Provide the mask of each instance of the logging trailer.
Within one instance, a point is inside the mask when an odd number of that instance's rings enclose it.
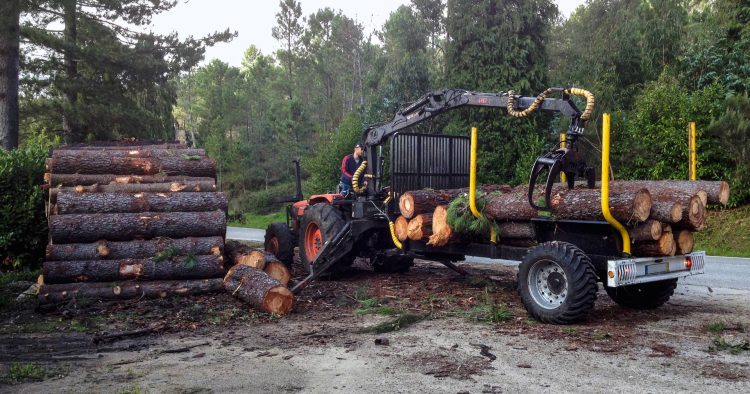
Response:
[[[469,187],[472,204],[476,188],[476,128],[470,137],[406,132],[410,127],[448,111],[463,107],[497,108],[514,117],[524,117],[536,110],[561,114],[570,119],[570,127],[566,131],[566,144],[538,158],[532,168],[528,191],[528,203],[541,212],[549,209],[552,185],[562,172],[571,188],[577,178],[584,178],[589,188],[595,187],[595,170],[586,165],[575,144],[593,110],[594,97],[586,90],[553,88],[536,97],[522,97],[511,92],[483,93],[451,89],[428,93],[397,113],[389,123],[365,128],[362,138],[366,157],[353,176],[353,192],[346,196],[335,193],[303,197],[300,180],[299,161],[295,161],[296,195],[276,199],[288,203],[287,223],[273,223],[267,228],[264,247],[290,266],[296,245],[301,259],[310,274],[292,289],[296,293],[321,275],[350,265],[355,257],[368,258],[375,271],[396,273],[408,271],[415,257],[438,261],[455,270],[462,271],[452,262],[464,260],[468,256],[519,261],[518,290],[528,312],[541,322],[567,324],[583,320],[593,308],[599,281],[614,301],[623,306],[640,309],[656,308],[665,303],[674,292],[678,278],[703,273],[705,252],[696,252],[678,256],[635,258],[630,253],[630,242],[627,231],[609,214],[608,199],[609,188],[608,171],[602,171],[601,186],[603,220],[560,220],[542,216],[532,219],[535,237],[533,246],[518,247],[494,236],[484,242],[452,243],[442,247],[429,246],[426,242],[408,240],[402,243],[394,235],[393,220],[398,213],[398,196],[407,191],[425,189],[452,189]],[[609,168],[609,119],[605,113],[604,124],[603,169]],[[579,111],[571,96],[579,96],[586,100],[585,111]],[[537,182],[545,173],[547,179],[540,194]],[[546,97],[556,93],[560,98]]]

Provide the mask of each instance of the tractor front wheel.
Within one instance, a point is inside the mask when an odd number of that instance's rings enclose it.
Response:
[[[310,265],[327,241],[331,240],[345,225],[345,221],[341,212],[329,204],[324,203],[320,203],[307,208],[302,219],[302,224],[300,228],[299,248],[300,260],[305,268],[310,272]],[[355,255],[351,253],[337,262],[331,269],[331,272],[339,271],[344,268],[349,266],[354,262]]]

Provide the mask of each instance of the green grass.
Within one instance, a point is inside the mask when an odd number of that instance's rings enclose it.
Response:
[[[8,284],[13,282],[24,281],[36,282],[37,278],[41,272],[41,270],[34,270],[30,271],[18,271],[4,272],[0,273],[0,286]]]
[[[695,250],[704,250],[710,255],[740,257],[750,257],[750,204],[739,208],[708,211],[707,222],[706,229],[695,233],[695,239],[696,241]]]
[[[426,318],[426,315],[419,315],[408,313],[404,313],[395,318],[379,324],[363,328],[361,331],[367,333],[381,334],[400,330],[418,322]]]
[[[263,215],[245,213],[242,221],[230,221],[227,225],[235,227],[246,227],[251,228],[266,229],[268,225],[274,222],[281,222],[286,223],[286,213],[284,208],[279,211],[274,213]]]
[[[725,338],[718,336],[714,338],[712,346],[709,346],[709,352],[727,351],[733,355],[737,355],[745,351],[750,351],[750,343],[746,340],[742,340],[736,343],[727,342]]]
[[[29,381],[38,381],[42,380],[46,377],[47,373],[45,368],[36,364],[30,363],[13,363],[10,367],[6,375],[1,377],[0,379],[3,383],[12,384],[16,384]]]

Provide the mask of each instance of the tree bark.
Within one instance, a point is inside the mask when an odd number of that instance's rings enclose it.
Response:
[[[432,218],[433,214],[420,214],[416,215],[408,222],[407,227],[407,235],[409,239],[414,240],[423,240],[427,238],[432,235]]]
[[[50,189],[50,202],[55,203],[57,200],[57,195],[62,192],[73,193],[121,193],[125,192],[130,193],[148,192],[155,193],[182,192],[216,192],[215,182],[211,179],[210,181],[192,182],[150,183],[141,184],[135,183],[113,184],[98,185],[100,184],[69,186],[59,186]]]
[[[272,278],[264,272],[248,266],[242,265],[236,265],[229,270],[224,279],[224,287],[229,293],[242,300],[249,303],[255,308],[270,313],[281,315],[289,313],[293,306],[294,299],[292,293],[278,281]]]
[[[226,252],[230,265],[246,265],[259,270],[264,270],[267,264],[278,260],[275,255],[262,249],[253,248],[237,241],[231,240],[226,242],[225,247]]]
[[[19,64],[20,30],[19,24],[21,8],[21,0],[3,0],[0,10],[0,148],[11,150],[18,147],[19,129]]]
[[[165,212],[201,212],[219,210],[226,211],[228,203],[227,196],[222,192],[145,193],[67,193],[58,194],[54,214],[111,213]]]
[[[78,74],[77,60],[78,56],[77,51],[78,46],[77,21],[77,0],[63,0],[62,3],[64,28],[63,37],[65,44],[65,48],[63,51],[63,59],[65,67],[65,75],[66,83],[63,92],[66,99],[66,103],[63,114],[63,138],[64,142],[77,142],[82,140],[82,135],[77,113],[78,108],[78,93],[76,89]]]
[[[405,218],[412,219],[415,215],[425,213],[432,213],[438,205],[448,205],[450,201],[463,194],[469,194],[469,188],[461,188],[459,189],[433,190],[429,189],[410,191],[403,193],[399,199],[399,208],[401,213]],[[510,186],[504,185],[484,185],[477,188],[477,191],[486,194],[497,192],[508,192],[511,190]]]
[[[41,303],[60,303],[73,300],[121,300],[137,298],[164,298],[168,296],[179,296],[209,293],[221,291],[223,287],[222,279],[206,279],[202,280],[174,281],[152,281],[148,282],[128,281],[116,283],[82,283],[45,285],[41,287],[38,298]]]
[[[699,191],[703,191],[707,194],[707,203],[726,205],[729,199],[730,193],[730,188],[728,183],[724,181],[692,181],[670,180],[654,180],[652,181],[642,180],[640,181],[616,181],[612,183],[613,187],[622,184],[631,187],[645,187],[653,194],[659,194],[660,190],[669,191],[679,191],[685,195],[692,196],[696,195]]]
[[[71,174],[45,173],[44,178],[45,182],[53,186],[82,186],[95,185],[118,184],[139,184],[162,183],[184,183],[188,184],[195,183],[210,183],[215,185],[215,177],[167,176],[166,174],[148,175],[126,175],[104,174]],[[204,191],[213,191],[211,190],[201,190]]]
[[[408,220],[403,216],[399,216],[394,223],[394,231],[398,240],[402,242],[408,240]]]
[[[130,259],[147,258],[166,253],[174,255],[211,255],[222,256],[224,247],[223,237],[218,236],[212,237],[193,237],[176,239],[160,238],[149,240],[138,240],[117,242],[113,241],[101,241],[90,243],[64,244],[52,244],[46,246],[46,261],[59,261],[113,259]]]
[[[662,223],[656,220],[650,219],[645,222],[639,224],[635,226],[628,228],[628,231],[632,242],[649,241],[653,241],[658,240],[661,236],[663,232],[663,228]]]
[[[177,280],[219,278],[225,274],[223,256],[208,255],[206,256],[183,256],[162,260],[158,258],[114,260],[62,261],[48,261],[43,264],[43,273],[46,283],[95,282],[101,282],[136,279],[143,280]]]
[[[85,149],[81,150],[61,149],[53,149],[51,157],[53,160],[76,161],[101,161],[113,157],[150,158],[155,158],[159,159],[168,158],[181,158],[184,156],[191,158],[198,156],[202,158],[206,156],[205,149],[199,148],[167,149],[148,147],[135,147],[131,149]]]
[[[693,231],[701,230],[705,226],[706,214],[706,209],[697,195],[695,195],[689,198],[683,209],[682,219],[673,225],[679,229],[687,229]]]
[[[69,156],[63,156],[59,158],[47,159],[46,163],[47,171],[53,173],[78,174],[108,174],[131,175],[153,175],[158,174],[216,178],[216,164],[214,160],[206,158],[199,158],[195,161],[192,157],[184,156],[179,156],[152,158],[109,156],[104,154],[84,160]],[[92,151],[96,153],[108,153],[105,151]]]
[[[680,230],[673,233],[674,238],[676,246],[676,254],[687,254],[692,252],[694,248],[695,243],[694,236],[693,232],[686,230]]]
[[[282,286],[287,286],[291,278],[291,274],[285,264],[278,260],[268,261],[263,270],[267,274],[272,278],[278,281]]]
[[[71,144],[60,146],[54,150],[133,150],[156,149],[188,149],[189,147],[185,144],[177,142],[151,141],[99,141],[82,144]]]
[[[638,257],[657,256],[667,256],[674,255],[675,249],[673,234],[670,232],[663,232],[659,240],[646,242],[635,243],[633,249],[633,255]]]
[[[111,241],[123,241],[137,239],[152,239],[158,237],[180,238],[193,237],[225,236],[226,228],[226,219],[224,211],[215,211],[211,212],[180,212],[146,213],[90,214],[52,215],[49,219],[49,230],[52,243],[72,243],[91,242],[103,239]]]
[[[507,239],[535,239],[536,237],[535,229],[533,224],[529,222],[504,222],[498,224],[498,237],[500,241]]]
[[[680,202],[660,200],[661,199],[653,199],[651,210],[648,217],[657,221],[669,223],[677,223],[683,218],[683,206]],[[654,198],[653,194],[651,198]]]

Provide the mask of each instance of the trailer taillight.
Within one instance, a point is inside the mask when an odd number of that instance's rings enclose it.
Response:
[[[688,255],[688,256],[685,257],[684,264],[687,269],[691,269],[693,265],[692,257]]]

